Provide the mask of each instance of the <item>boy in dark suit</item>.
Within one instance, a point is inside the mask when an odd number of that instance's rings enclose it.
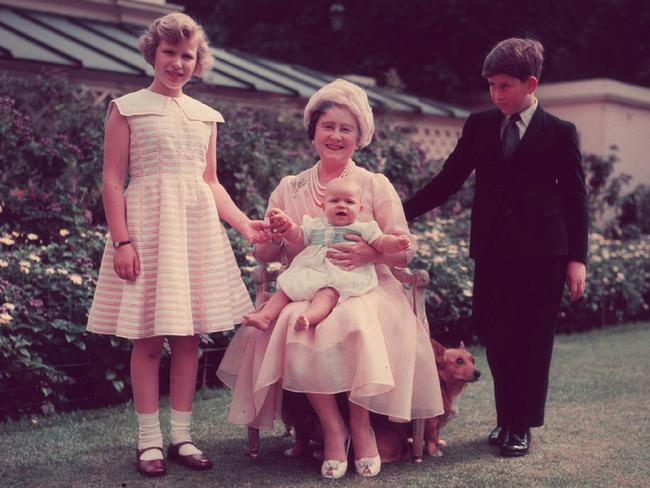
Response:
[[[469,254],[475,261],[472,322],[486,349],[488,362],[493,375],[497,425],[488,436],[488,443],[499,447],[502,456],[521,456],[530,452],[530,427],[542,426],[555,327],[565,280],[572,300],[580,298],[585,288],[588,220],[585,182],[576,130],[574,125],[545,112],[534,95],[540,77],[543,60],[543,46],[535,40],[512,38],[498,43],[485,58],[482,75],[488,80],[491,98],[497,109],[471,114],[464,125],[462,136],[440,172],[404,204],[406,216],[410,220],[442,204],[459,189],[474,170],[476,175]]]

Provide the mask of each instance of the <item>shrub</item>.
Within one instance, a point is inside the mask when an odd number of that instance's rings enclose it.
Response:
[[[619,236],[624,239],[632,239],[641,237],[643,235],[650,235],[650,187],[642,184],[637,186],[633,191],[625,195],[622,199],[620,213],[614,234]]]
[[[39,235],[31,233],[23,235],[4,226],[0,230],[0,240],[3,251],[0,261],[0,364],[0,388],[3,392],[0,408],[0,416],[10,413],[33,411],[35,407],[45,413],[70,406],[68,394],[81,395],[99,400],[99,405],[124,399],[123,392],[128,371],[129,342],[115,338],[105,338],[85,332],[87,312],[92,299],[97,272],[96,266],[104,246],[105,234],[97,230],[82,228],[58,228],[56,238],[45,244],[41,244]]]
[[[650,236],[644,236],[638,239],[625,241],[608,239],[597,233],[591,233],[587,270],[587,281],[585,293],[579,301],[570,304],[566,293],[563,300],[558,328],[559,332],[570,332],[586,330],[607,324],[615,324],[627,321],[647,319],[650,315]]]

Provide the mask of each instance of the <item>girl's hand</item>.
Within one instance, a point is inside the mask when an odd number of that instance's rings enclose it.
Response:
[[[375,249],[358,236],[353,234],[346,234],[344,239],[356,241],[354,244],[347,243],[345,244],[331,244],[326,255],[332,263],[347,271],[352,270],[366,264],[377,262],[379,254]]]
[[[133,281],[137,278],[140,273],[140,264],[139,257],[135,249],[130,243],[114,250],[113,261],[115,273],[122,279]]]
[[[260,244],[268,242],[270,238],[269,225],[263,221],[259,220],[251,220],[242,232],[242,234],[250,243],[255,244]]]

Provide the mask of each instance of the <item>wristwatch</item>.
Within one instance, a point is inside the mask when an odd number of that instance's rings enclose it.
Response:
[[[112,244],[113,248],[117,249],[118,248],[131,243],[131,241],[130,240],[126,240],[124,241],[113,241]]]

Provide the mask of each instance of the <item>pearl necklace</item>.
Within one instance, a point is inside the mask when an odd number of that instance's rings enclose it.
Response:
[[[318,174],[318,169],[321,163],[320,161],[311,168],[309,182],[311,192],[315,202],[320,206],[323,204],[325,192],[325,187],[320,182]],[[354,165],[350,159],[338,177],[343,178],[347,178],[354,167]]]

